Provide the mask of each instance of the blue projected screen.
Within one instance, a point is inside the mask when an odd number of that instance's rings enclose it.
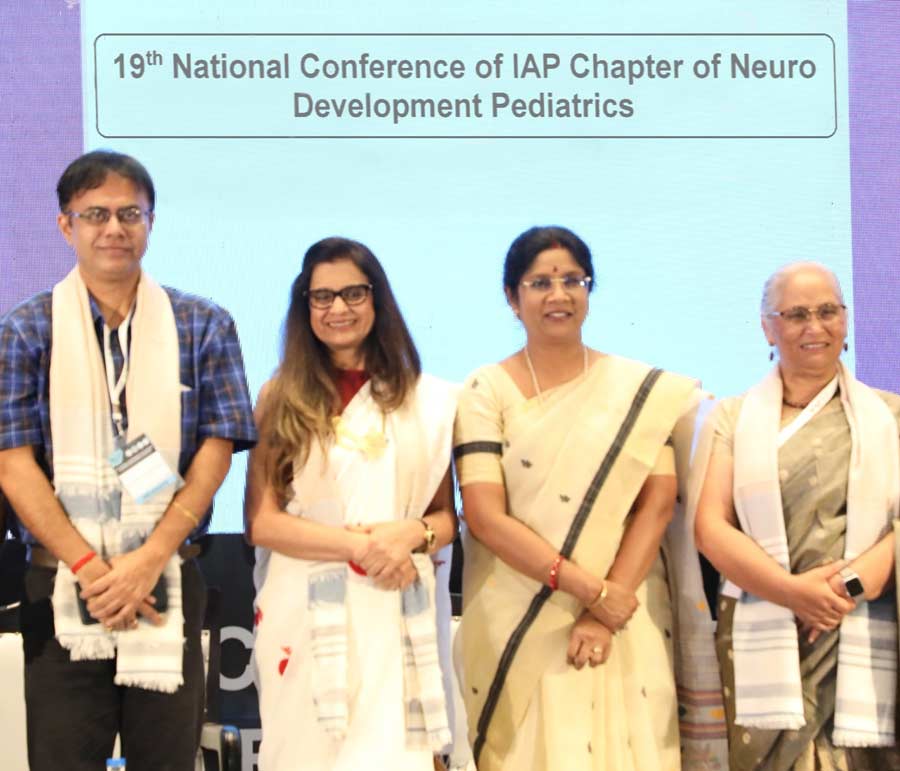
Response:
[[[700,378],[708,391],[723,395],[743,391],[770,366],[757,310],[763,281],[779,264],[800,259],[822,260],[835,270],[848,297],[852,296],[847,8],[845,2],[761,0],[750,5],[712,0],[549,4],[461,2],[434,7],[402,1],[303,3],[281,1],[139,4],[92,0],[79,8],[83,149],[110,148],[132,154],[148,166],[157,187],[156,219],[144,265],[157,281],[212,298],[231,312],[239,328],[251,390],[255,394],[275,368],[289,288],[309,244],[328,235],[343,235],[366,243],[383,263],[428,371],[452,381],[523,346],[523,332],[505,302],[501,281],[502,261],[512,238],[534,224],[562,224],[578,233],[593,250],[597,279],[583,336],[590,346]],[[244,460],[240,455],[216,501],[215,531],[240,531]]]

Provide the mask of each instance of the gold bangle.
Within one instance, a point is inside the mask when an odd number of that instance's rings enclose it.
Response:
[[[195,528],[200,526],[199,518],[191,511],[177,500],[173,498],[170,503],[184,516],[192,522]]]
[[[592,608],[596,606],[602,602],[606,597],[608,593],[608,582],[604,580],[601,590],[588,607]]]
[[[430,554],[435,550],[434,548],[436,544],[436,533],[428,521],[423,518],[419,520],[424,527],[423,539],[423,544],[415,549],[413,553],[419,553]]]

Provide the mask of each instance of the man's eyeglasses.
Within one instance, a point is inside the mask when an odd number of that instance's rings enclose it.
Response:
[[[76,218],[89,225],[98,226],[106,224],[114,214],[119,223],[126,226],[133,226],[139,224],[150,214],[150,210],[143,210],[136,206],[121,207],[114,212],[107,208],[101,207],[91,207],[82,212],[76,212],[72,211],[66,212],[67,216]]]
[[[769,317],[780,317],[788,323],[799,326],[809,323],[814,315],[821,323],[828,323],[837,319],[846,306],[842,304],[830,303],[824,303],[816,307],[797,306],[781,311],[776,311],[765,314]]]
[[[359,305],[364,302],[373,288],[371,284],[358,284],[344,287],[340,290],[322,289],[307,290],[305,293],[312,307],[320,309],[330,308],[336,297],[340,296],[344,303],[349,306]]]
[[[533,279],[520,281],[520,285],[528,288],[537,293],[542,294],[549,293],[552,289],[554,284],[559,284],[565,292],[572,293],[581,289],[588,289],[593,279],[589,276],[572,276],[552,277],[540,276]]]

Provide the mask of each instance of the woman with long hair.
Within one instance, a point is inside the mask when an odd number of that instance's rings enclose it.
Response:
[[[258,763],[263,771],[307,770],[340,771],[375,765],[399,771],[431,771],[434,753],[450,742],[440,667],[437,660],[434,573],[430,555],[453,540],[456,527],[449,468],[455,394],[449,385],[421,373],[420,360],[379,261],[364,245],[344,238],[327,238],[310,247],[292,288],[280,367],[261,391],[256,414],[262,440],[250,458],[245,505],[247,538],[257,547],[256,655],[263,737]]]

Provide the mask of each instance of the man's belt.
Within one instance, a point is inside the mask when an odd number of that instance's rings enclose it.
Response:
[[[30,557],[29,561],[32,566],[54,569],[58,568],[59,560],[51,552],[41,545],[32,545],[29,547]],[[189,560],[198,557],[201,553],[201,548],[200,544],[194,543],[185,543],[180,546],[178,550],[178,555],[184,560]]]

